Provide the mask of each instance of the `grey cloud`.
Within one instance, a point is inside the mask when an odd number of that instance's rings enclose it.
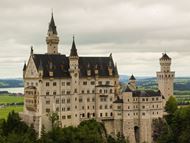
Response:
[[[0,77],[5,76],[16,76],[15,71],[20,74],[17,76],[22,76],[21,70],[24,61],[27,60],[30,52],[30,46],[34,44],[34,51],[37,53],[46,53],[46,46],[45,39],[52,7],[54,10],[54,16],[60,38],[60,43],[59,47],[61,52],[68,55],[70,50],[72,39],[72,35],[75,34],[78,51],[80,55],[102,55],[107,56],[111,53],[113,53],[114,58],[118,65],[120,73],[135,73],[139,75],[155,75],[155,71],[159,69],[158,59],[163,51],[167,51],[173,59],[173,66],[176,70],[178,75],[189,75],[188,71],[190,70],[188,63],[190,51],[190,1],[184,0],[127,0],[105,0],[101,1],[91,0],[59,0],[55,1],[47,0],[13,0],[1,0],[0,5],[0,15],[1,19],[0,30],[1,31],[0,38],[1,47],[0,60]]]

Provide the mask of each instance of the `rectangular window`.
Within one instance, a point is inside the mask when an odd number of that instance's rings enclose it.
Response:
[[[95,82],[93,81],[91,81],[91,85],[95,85]]]
[[[56,95],[56,92],[53,92],[53,95]]]
[[[117,106],[117,109],[121,109],[121,106]]]
[[[82,98],[79,98],[79,102],[82,102]]]
[[[83,81],[83,85],[87,85],[87,82],[85,81]]]
[[[46,108],[46,112],[49,113],[50,111],[50,109],[48,108]]]
[[[53,82],[53,86],[56,86],[56,82]]]
[[[50,104],[50,100],[46,100],[46,104]]]
[[[109,85],[110,83],[110,81],[106,81],[106,85]]]
[[[70,82],[67,82],[67,86],[70,86]]]
[[[101,85],[102,85],[102,81],[99,81],[98,84]]]
[[[59,104],[59,99],[56,99],[56,104]]]
[[[71,115],[69,115],[68,114],[67,119],[71,119]]]
[[[67,99],[67,103],[70,103],[70,99]]]
[[[49,95],[49,92],[46,92],[46,95]]]
[[[49,86],[49,82],[46,82],[46,86]]]
[[[65,86],[65,82],[62,82],[62,86]]]
[[[66,119],[66,116],[62,116],[62,119]]]

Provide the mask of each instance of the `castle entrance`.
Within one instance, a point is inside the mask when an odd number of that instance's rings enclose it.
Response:
[[[140,141],[140,130],[138,126],[135,126],[134,129],[135,135],[135,139],[136,143],[139,143]]]

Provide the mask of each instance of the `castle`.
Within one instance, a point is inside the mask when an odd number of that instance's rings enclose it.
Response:
[[[59,39],[54,20],[52,13],[52,15],[46,39],[47,47],[47,53],[43,54],[35,54],[32,47],[28,62],[24,66],[23,70],[24,88],[24,111],[20,115],[23,120],[28,124],[33,124],[36,131],[40,133],[43,124],[47,130],[51,129],[51,125],[48,114],[55,112],[59,115],[60,127],[73,126],[77,126],[82,121],[90,119],[95,119],[98,121],[103,122],[109,134],[114,136],[118,134],[122,134],[129,139],[130,143],[141,143],[145,141],[151,143],[152,139],[152,128],[151,130],[152,119],[163,117],[164,106],[169,97],[173,95],[173,88],[174,72],[170,71],[171,59],[166,53],[160,58],[161,71],[157,72],[158,86],[159,91],[142,91],[138,90],[135,77],[132,75],[129,80],[129,82],[122,92],[120,91],[118,70],[117,66],[114,62],[111,54],[106,57],[82,57],[78,55],[74,37],[72,44],[69,57],[58,52],[58,47]]]

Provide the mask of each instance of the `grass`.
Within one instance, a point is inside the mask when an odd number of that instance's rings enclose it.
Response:
[[[23,110],[23,106],[8,106],[10,107],[0,108],[0,119],[7,119],[7,117],[10,111],[11,112],[13,110],[16,112],[22,112]]]
[[[24,98],[19,96],[20,97],[15,96],[5,95],[0,95],[0,104],[11,103],[16,103],[23,102]]]

